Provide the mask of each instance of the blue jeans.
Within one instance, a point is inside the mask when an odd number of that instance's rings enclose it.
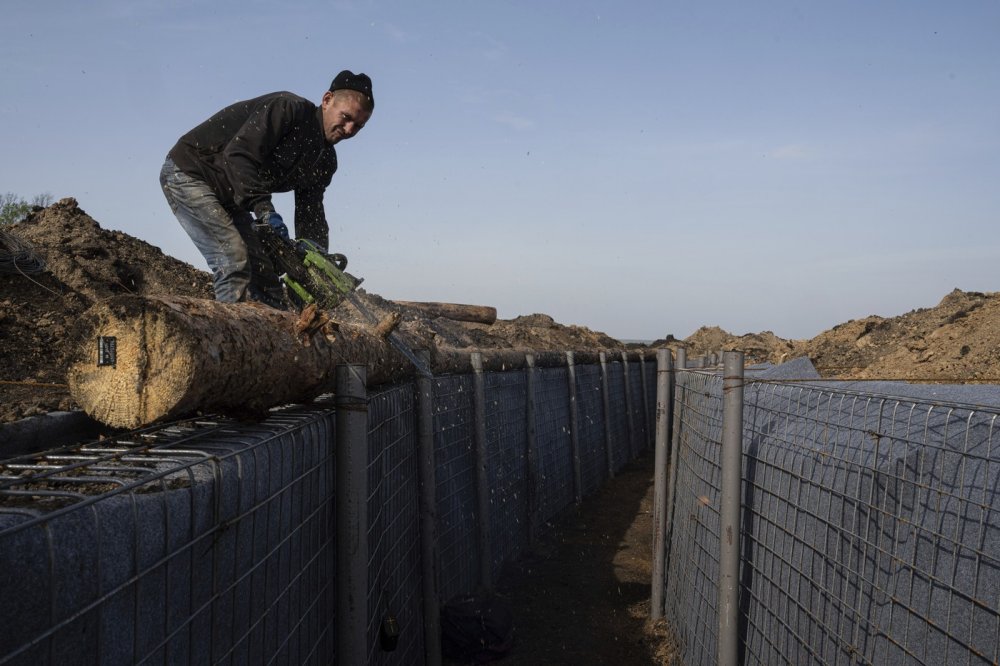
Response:
[[[256,300],[270,303],[276,297],[280,302],[280,287],[270,261],[263,253],[252,227],[253,219],[249,213],[232,214],[223,207],[214,192],[206,183],[179,170],[168,156],[163,165],[160,175],[161,187],[173,213],[206,260],[213,276],[215,297],[218,301],[229,302]]]

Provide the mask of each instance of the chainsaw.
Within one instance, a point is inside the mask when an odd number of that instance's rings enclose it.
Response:
[[[366,320],[373,325],[378,325],[378,319],[357,296],[356,289],[364,281],[346,272],[347,256],[338,253],[326,254],[315,242],[305,239],[292,240],[279,235],[269,224],[256,224],[255,230],[262,245],[287,288],[292,299],[300,309],[311,303],[324,310],[332,310],[345,300],[351,303]],[[430,368],[422,361],[394,330],[387,335],[388,341],[412,363],[420,375],[431,378]]]

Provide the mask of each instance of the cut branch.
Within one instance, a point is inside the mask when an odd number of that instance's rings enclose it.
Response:
[[[440,317],[454,320],[488,324],[494,324],[497,318],[497,312],[495,307],[452,303],[397,301],[392,302],[406,308],[417,310],[429,317]]]

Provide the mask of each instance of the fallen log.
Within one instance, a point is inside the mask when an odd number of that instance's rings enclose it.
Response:
[[[146,298],[135,296],[119,296],[98,303],[81,317],[76,334],[78,345],[69,365],[68,381],[72,397],[88,415],[112,427],[132,428],[197,412],[239,414],[260,413],[272,406],[306,401],[333,389],[337,364],[351,363],[367,365],[369,383],[375,385],[413,374],[410,363],[382,339],[360,327],[333,323],[317,326],[315,321],[300,325],[299,316],[252,304],[230,304],[209,300],[178,297]]]
[[[490,325],[496,322],[497,316],[496,308],[489,306],[484,306],[437,302],[422,302],[402,301],[394,300],[393,303],[403,307],[420,311],[429,317],[441,317],[449,319]]]

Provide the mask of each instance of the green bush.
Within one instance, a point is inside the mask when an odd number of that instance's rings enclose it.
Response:
[[[0,225],[11,224],[20,221],[30,213],[34,207],[44,207],[52,203],[53,195],[46,193],[37,195],[29,202],[25,200],[13,193],[9,192],[0,195]]]

